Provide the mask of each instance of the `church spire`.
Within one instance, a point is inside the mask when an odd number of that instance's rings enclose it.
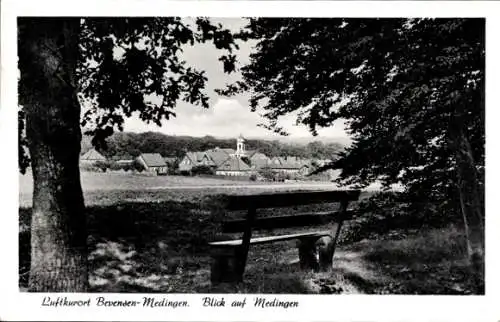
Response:
[[[238,157],[244,156],[246,154],[245,147],[245,140],[241,133],[240,132],[240,136],[237,139],[237,144],[236,151],[235,155]]]

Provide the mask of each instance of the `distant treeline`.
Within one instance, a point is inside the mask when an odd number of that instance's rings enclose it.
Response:
[[[108,157],[115,157],[126,158],[135,157],[142,153],[159,153],[165,157],[181,157],[188,151],[203,151],[217,147],[222,148],[236,148],[236,139],[222,139],[209,136],[201,137],[179,136],[171,136],[156,132],[135,133],[121,132],[117,132],[107,139],[107,150],[98,151]],[[286,143],[275,140],[247,139],[246,145],[248,150],[256,150],[270,157],[279,156],[295,156],[305,158],[330,159],[334,158],[338,152],[345,147],[341,144],[336,142],[328,143],[324,143],[320,141],[314,141],[307,144],[291,143]],[[91,148],[90,138],[85,137],[82,143],[82,152],[85,152]]]

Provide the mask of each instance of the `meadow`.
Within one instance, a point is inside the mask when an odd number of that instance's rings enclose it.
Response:
[[[208,195],[258,193],[277,191],[310,190],[327,190],[336,188],[335,184],[328,182],[279,183],[281,182],[237,181],[206,177],[172,176],[153,176],[137,173],[115,172],[108,173],[92,172],[81,172],[81,180],[86,206],[108,205],[123,201],[130,202],[148,201],[155,202],[182,198],[183,195],[199,197]],[[19,197],[20,207],[30,207],[32,203],[33,177],[29,172],[24,175],[19,175]]]
[[[84,190],[89,228],[88,241],[92,292],[226,293],[306,293],[341,294],[470,294],[472,289],[465,257],[465,239],[461,227],[451,226],[431,228],[420,225],[398,225],[388,217],[368,222],[363,214],[346,224],[340,239],[340,246],[335,256],[333,268],[330,272],[306,272],[298,270],[298,255],[293,241],[254,247],[250,251],[244,283],[237,284],[222,284],[214,286],[210,284],[210,260],[206,243],[221,237],[219,227],[222,219],[238,217],[241,213],[226,213],[220,208],[225,195],[277,191],[335,189],[333,184],[325,183],[295,184],[247,182],[191,177],[151,177],[142,175],[82,173],[82,186]],[[20,289],[26,289],[29,270],[29,238],[31,195],[31,177],[20,175]],[[269,215],[285,212],[321,211],[338,205],[326,204],[317,206],[271,209]],[[362,200],[374,193],[364,192]]]

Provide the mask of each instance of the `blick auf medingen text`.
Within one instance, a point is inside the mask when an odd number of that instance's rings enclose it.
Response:
[[[90,307],[91,305],[99,307],[147,307],[154,308],[167,307],[172,308],[189,307],[189,302],[181,300],[170,300],[164,297],[142,297],[142,301],[134,300],[113,300],[102,296],[95,298],[93,302],[90,297],[82,300],[72,300],[65,296],[61,296],[53,298],[48,296],[43,298],[41,305],[49,307]],[[299,303],[296,301],[284,301],[277,298],[270,299],[263,297],[254,297],[251,303],[253,307],[268,308],[297,308]],[[247,299],[227,301],[222,297],[203,297],[200,304],[204,307],[237,307],[244,308],[247,304]]]

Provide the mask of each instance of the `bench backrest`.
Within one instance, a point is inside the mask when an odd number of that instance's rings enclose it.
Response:
[[[253,195],[241,195],[229,197],[227,206],[227,210],[248,210],[247,218],[240,220],[232,220],[224,222],[221,230],[226,233],[244,232],[253,229],[269,229],[320,225],[335,221],[344,220],[349,218],[351,214],[347,210],[348,202],[357,200],[360,194],[360,190],[339,190],[335,191],[321,191],[299,192],[273,193]],[[326,212],[307,214],[289,215],[257,218],[256,210],[264,208],[287,207],[321,203],[340,203],[341,206],[339,211]]]
[[[296,192],[273,193],[250,195],[236,195],[230,197],[227,207],[228,210],[238,210],[279,207],[288,207],[298,205],[338,202],[345,202],[357,200],[360,194],[360,190],[337,190],[335,191],[318,191]]]

